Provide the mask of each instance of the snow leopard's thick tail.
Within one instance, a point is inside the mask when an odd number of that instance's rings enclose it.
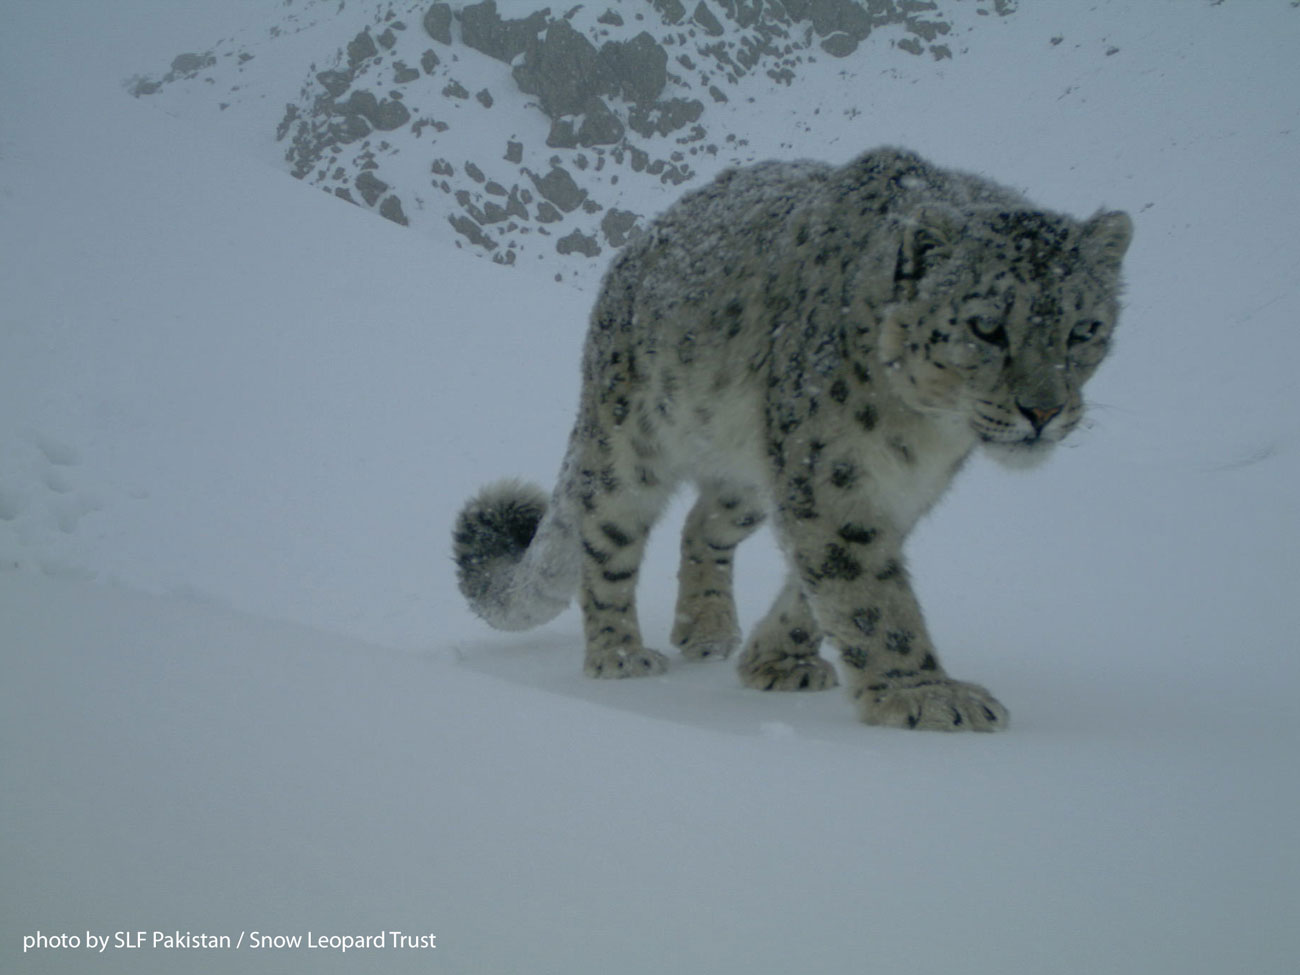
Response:
[[[549,503],[544,491],[535,485],[508,479],[487,485],[465,505],[457,518],[453,535],[453,548],[460,588],[474,612],[498,630],[524,630],[546,623],[565,609],[577,589],[580,569],[580,545],[566,477],[570,466],[567,462],[559,483]]]

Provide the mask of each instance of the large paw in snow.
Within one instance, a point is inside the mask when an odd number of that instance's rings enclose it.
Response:
[[[663,673],[667,668],[667,658],[659,652],[644,648],[632,649],[606,650],[588,654],[584,666],[584,672],[588,677],[606,679],[649,676]]]
[[[1009,717],[1007,710],[983,687],[946,678],[904,681],[869,680],[856,694],[862,719],[867,724],[928,730],[957,731],[997,731],[1007,728]]]
[[[741,681],[745,686],[759,690],[794,691],[817,691],[837,686],[838,680],[834,666],[828,661],[815,653],[796,655],[779,653],[753,654],[747,652],[741,659],[738,671]]]
[[[680,602],[670,637],[672,644],[679,647],[683,656],[695,660],[727,657],[740,645],[741,634],[736,621],[734,608],[729,599],[704,597]]]
[[[812,627],[789,626],[790,620],[783,615],[774,622],[766,619],[752,634],[739,661],[738,672],[744,686],[760,690],[795,691],[817,691],[837,686],[838,680],[834,666],[817,653],[822,637]]]

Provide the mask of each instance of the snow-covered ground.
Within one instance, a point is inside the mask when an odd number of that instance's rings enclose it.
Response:
[[[1300,391],[1300,238],[1300,10],[1286,0],[1227,5],[1171,0],[1030,4],[965,36],[962,56],[938,64],[893,53],[832,145],[780,137],[790,98],[754,137],[839,159],[869,144],[897,142],[1023,188],[1044,204],[1085,214],[1101,204],[1129,209],[1137,222],[1120,343],[1092,387],[1094,423],[1044,469],[1020,477],[977,463],[912,541],[912,571],[951,670],[990,685],[1014,715],[1003,736],[929,735],[859,727],[842,694],[771,696],[739,689],[729,665],[674,666],[663,678],[606,684],[580,677],[580,624],[573,611],[530,635],[489,632],[462,607],[448,557],[450,521],[466,494],[500,474],[552,478],[576,398],[577,356],[591,293],[421,237],[294,181],[221,128],[126,97],[121,80],[279,8],[270,0],[43,2],[11,5],[0,48],[0,971],[22,972],[652,972],[1291,973],[1300,954],[1300,788],[1295,771],[1300,684]],[[647,633],[665,644],[672,606],[673,521],[657,536],[642,592]],[[252,934],[312,936],[435,933],[437,949],[251,948]],[[741,553],[741,613],[754,621],[781,576],[773,545],[761,538]],[[111,935],[138,931],[244,937],[239,949],[121,948]],[[35,933],[110,936],[109,949],[22,947]]]

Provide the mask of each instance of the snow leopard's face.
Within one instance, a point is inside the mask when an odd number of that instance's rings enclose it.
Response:
[[[1102,213],[1084,223],[1036,211],[1015,211],[955,227],[946,215],[927,214],[905,237],[899,260],[899,280],[906,283],[900,301],[889,308],[882,323],[881,355],[896,393],[910,406],[924,412],[965,416],[977,438],[999,462],[1024,467],[1041,461],[1083,419],[1082,387],[1106,354],[1118,312],[1119,264],[1131,236],[1131,222],[1123,212]]]

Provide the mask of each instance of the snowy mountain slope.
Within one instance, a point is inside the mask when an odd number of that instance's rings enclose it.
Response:
[[[552,478],[576,395],[576,356],[590,295],[552,284],[550,269],[502,268],[334,201],[284,175],[272,153],[188,113],[176,118],[123,93],[121,78],[237,29],[253,1],[176,13],[171,3],[131,2],[114,11],[53,3],[20,8],[0,47],[0,627],[2,968],[21,972],[370,970],[703,972],[826,971],[1289,972],[1297,950],[1296,703],[1297,456],[1295,170],[1300,12],[1279,1],[1245,8],[1179,3],[1026,6],[974,35],[964,55],[878,79],[869,105],[824,153],[838,159],[873,141],[901,142],[1021,186],[1044,203],[1085,213],[1101,203],[1131,209],[1139,222],[1120,346],[1094,384],[1094,424],[1046,468],[1021,478],[976,464],[913,541],[911,563],[936,636],[958,673],[990,684],[1014,713],[1008,735],[957,739],[862,729],[839,694],[774,698],[738,689],[727,665],[673,668],[663,679],[613,686],[581,678],[575,614],[524,636],[488,632],[460,605],[445,548],[452,515],[468,491],[499,474]],[[40,931],[344,932],[427,927],[439,934],[434,953],[21,951],[21,937]],[[646,629],[664,639],[671,614],[672,520],[657,535],[643,590]],[[742,614],[752,622],[777,585],[780,564],[765,538],[741,554]],[[770,103],[753,143],[797,155],[794,98]]]
[[[457,243],[507,265],[523,257],[560,275],[590,282],[616,249],[680,191],[680,186],[770,154],[772,147],[753,144],[773,101],[793,95],[802,117],[792,132],[803,152],[819,156],[843,123],[861,113],[861,79],[922,56],[932,62],[958,57],[976,24],[1009,13],[1013,5],[819,1],[815,3],[728,2],[688,7],[674,0],[637,0],[556,10],[537,2],[455,4],[378,2],[286,4],[273,12],[273,21],[174,57],[167,72],[139,76],[131,92],[173,112],[212,117],[263,145],[273,128],[284,164],[300,179],[432,236],[446,237],[451,226]],[[806,111],[812,90],[818,104]]]
[[[816,3],[700,3],[689,9],[675,0],[630,0],[614,5],[581,5],[555,12],[542,3],[474,4],[287,4],[267,14],[273,20],[172,59],[168,72],[135,78],[132,93],[174,111],[207,118],[218,112],[260,145],[274,127],[279,150],[295,177],[436,238],[454,229],[456,242],[506,265],[523,257],[561,276],[589,282],[615,251],[687,183],[770,153],[752,142],[772,101],[793,95],[803,117],[795,130],[803,151],[819,156],[843,121],[861,114],[859,79],[924,55],[929,62],[958,57],[976,22],[1010,12],[1011,5],[906,3],[821,0]],[[819,91],[817,107],[806,113],[809,90]],[[267,109],[288,102],[274,119]]]

